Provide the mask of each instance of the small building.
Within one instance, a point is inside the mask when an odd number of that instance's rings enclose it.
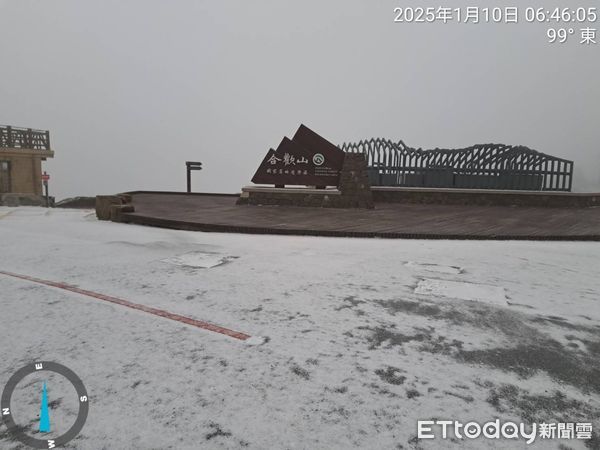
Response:
[[[12,205],[23,204],[43,204],[42,161],[54,157],[54,153],[51,149],[49,131],[45,131],[26,128],[22,128],[0,125],[0,204]]]

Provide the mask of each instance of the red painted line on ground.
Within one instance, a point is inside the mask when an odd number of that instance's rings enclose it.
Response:
[[[65,290],[83,295],[137,310],[176,321],[210,331],[222,334],[243,341],[251,337],[250,335],[229,329],[203,321],[194,319],[164,310],[135,303],[115,297],[83,289],[61,282],[56,282],[4,271],[0,271],[0,274]]]

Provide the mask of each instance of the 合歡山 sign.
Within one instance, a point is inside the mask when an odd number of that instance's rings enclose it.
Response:
[[[252,183],[263,184],[288,185],[337,186],[345,154],[342,150],[302,124],[292,139],[284,137],[276,150],[270,149],[260,165],[252,179]]]

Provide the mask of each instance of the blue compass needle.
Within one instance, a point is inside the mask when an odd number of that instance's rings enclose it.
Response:
[[[42,396],[40,415],[39,431],[43,433],[50,433],[50,418],[48,404],[47,391],[46,386],[46,382],[44,382]]]

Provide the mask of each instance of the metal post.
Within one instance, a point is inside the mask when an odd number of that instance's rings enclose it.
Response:
[[[200,162],[196,162],[186,161],[186,166],[187,188],[187,193],[191,193],[191,171],[194,170],[202,170],[202,163]]]
[[[47,209],[50,205],[49,204],[49,193],[48,184],[48,180],[44,180],[43,182],[45,190],[45,199]],[[48,175],[47,174],[45,170],[44,172],[44,176]]]

